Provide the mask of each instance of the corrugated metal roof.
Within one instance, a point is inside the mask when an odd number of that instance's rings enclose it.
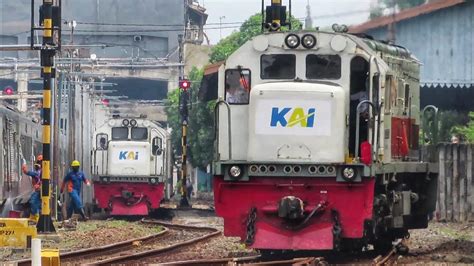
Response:
[[[445,82],[424,82],[420,83],[421,88],[422,87],[431,88],[472,88],[474,87],[474,83],[463,83]]]
[[[354,33],[361,33],[373,29],[389,25],[395,21],[396,22],[416,17],[422,15],[427,14],[443,9],[464,3],[467,1],[465,0],[439,0],[434,2],[433,2],[408,9],[402,11],[396,14],[395,17],[391,16],[385,16],[374,19],[361,24],[350,27],[349,32]]]
[[[225,63],[225,61],[220,61],[206,66],[205,65],[204,71],[204,75],[207,75],[217,73],[221,65]]]

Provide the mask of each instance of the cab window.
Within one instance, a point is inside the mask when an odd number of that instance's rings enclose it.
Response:
[[[154,156],[158,156],[162,154],[163,150],[162,145],[163,145],[162,140],[160,137],[154,137],[152,143],[152,153]]]
[[[96,139],[96,146],[97,150],[107,150],[108,142],[108,136],[107,134],[99,133],[101,134],[97,134]]]
[[[225,97],[226,101],[230,104],[249,104],[250,82],[250,70],[246,69],[230,69],[226,70],[225,77]]]
[[[147,128],[141,127],[135,127],[131,129],[131,139],[134,140],[147,140],[148,138],[148,132]]]
[[[317,55],[313,54],[306,57],[306,79],[323,79],[336,80],[341,78],[341,59],[339,55]]]
[[[279,54],[275,55],[261,55],[261,79],[294,79],[296,75],[296,56],[292,54]]]
[[[128,138],[128,127],[116,127],[112,128],[112,140],[127,140]]]

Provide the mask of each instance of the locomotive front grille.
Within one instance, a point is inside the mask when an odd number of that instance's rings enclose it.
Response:
[[[147,183],[156,184],[161,183],[165,180],[163,176],[155,176],[149,177],[151,176],[141,177],[121,177],[113,176],[115,177],[106,176],[102,176],[100,177],[95,177],[94,181],[102,183],[121,183],[119,182],[128,183]]]
[[[224,174],[225,180],[232,181],[247,181],[252,177],[313,177],[336,178],[337,181],[341,182],[345,182],[349,181],[343,178],[343,173],[344,169],[349,168],[353,169],[355,173],[355,177],[351,182],[360,182],[362,177],[370,177],[370,170],[367,166],[360,164],[345,165],[339,164],[268,164],[264,163],[258,164],[240,164],[236,162],[235,164],[227,163],[216,167],[221,169],[220,173]],[[237,166],[242,172],[239,178],[231,177],[229,174],[230,167]]]

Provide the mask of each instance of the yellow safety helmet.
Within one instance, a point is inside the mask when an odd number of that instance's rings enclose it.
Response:
[[[76,160],[74,160],[71,164],[72,167],[79,167],[80,166],[80,162]]]

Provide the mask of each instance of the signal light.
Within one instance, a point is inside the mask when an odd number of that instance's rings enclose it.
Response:
[[[190,88],[191,84],[189,80],[185,79],[181,80],[179,82],[179,88],[183,90],[188,90]]]
[[[13,95],[14,93],[14,91],[12,87],[8,86],[9,87],[5,87],[3,91],[3,95]]]

